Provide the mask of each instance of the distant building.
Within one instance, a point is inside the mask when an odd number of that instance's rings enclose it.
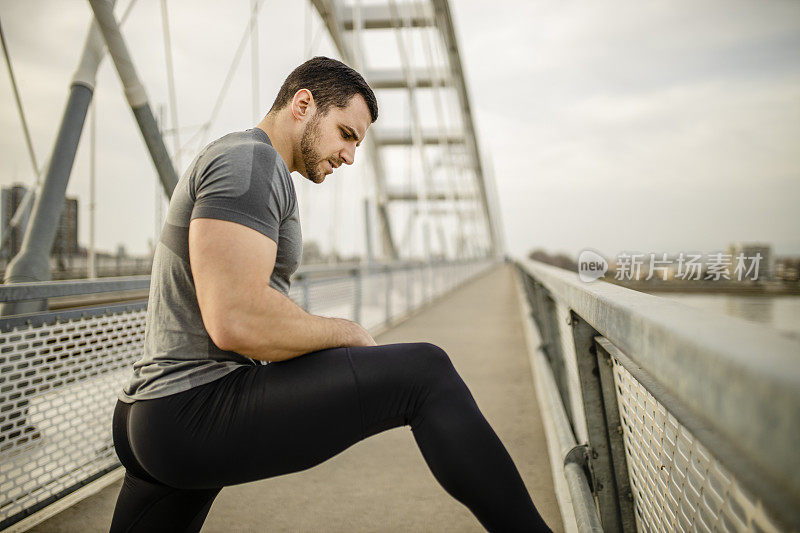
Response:
[[[9,230],[11,220],[18,206],[22,203],[26,190],[23,185],[15,185],[8,187],[3,187],[0,193],[0,229],[5,236]],[[9,260],[18,252],[21,247],[22,239],[24,235],[24,230],[27,225],[29,212],[20,222],[17,228],[12,229],[6,240],[2,245],[1,253],[3,258]]]
[[[796,281],[800,280],[800,257],[783,257],[775,259],[775,277],[784,281]]]
[[[71,256],[80,252],[78,244],[78,199],[67,197],[60,217],[56,234],[51,250],[51,255],[58,256]],[[27,190],[23,185],[16,184],[9,187],[3,187],[0,191],[0,227],[4,234],[9,227],[15,212],[21,203]],[[10,260],[19,252],[29,216],[24,217],[18,227],[11,231],[9,237],[3,245],[1,253],[3,258]]]
[[[754,267],[753,263],[760,254],[758,265],[758,280],[768,280],[773,279],[774,269],[773,258],[771,249],[771,245],[764,243],[743,243],[737,242],[729,245],[727,253],[731,255],[731,272],[737,264],[738,256],[742,255],[744,259],[745,272]],[[750,279],[752,276],[746,276]]]
[[[302,252],[302,264],[305,265],[324,262],[324,258],[319,245],[316,241],[308,240],[303,243]]]
[[[52,254],[59,252],[65,255],[73,255],[79,252],[78,239],[78,199],[67,197],[66,199],[53,245]]]

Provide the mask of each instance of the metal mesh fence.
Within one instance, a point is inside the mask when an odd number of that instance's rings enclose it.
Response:
[[[386,297],[388,282],[388,276],[383,272],[375,272],[366,274],[362,278],[362,295],[360,303],[361,308],[360,313],[362,325],[369,330],[377,327],[385,323],[387,318]]]
[[[340,317],[355,320],[355,312],[354,297],[356,293],[357,280],[351,276],[347,278],[338,278],[317,280],[309,284],[309,307],[308,312],[313,314],[331,317]]]
[[[86,311],[65,321],[54,321],[36,326],[20,325],[0,334],[0,529],[89,482],[118,466],[111,433],[111,422],[116,394],[129,376],[130,364],[140,357],[145,323],[146,307],[144,302],[107,315],[107,307]]]
[[[617,359],[612,357],[620,418],[622,422],[629,475],[634,497],[637,526],[640,531],[710,532],[715,531],[739,532],[750,531],[777,532],[778,528],[769,518],[760,501],[748,493],[731,474],[696,438],[623,367]]]

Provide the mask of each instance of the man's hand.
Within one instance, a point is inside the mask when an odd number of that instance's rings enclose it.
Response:
[[[347,333],[348,345],[351,346],[377,346],[377,344],[373,338],[362,326],[355,322],[345,319],[338,319]]]

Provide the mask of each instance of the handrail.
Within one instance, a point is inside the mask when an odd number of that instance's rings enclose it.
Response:
[[[51,298],[147,289],[150,285],[150,275],[138,275],[88,279],[62,280],[5,284],[0,284],[0,302],[14,302],[27,300]],[[293,281],[320,276],[350,276],[359,272],[370,273],[426,266],[433,267],[444,264],[456,265],[472,262],[481,258],[471,258],[471,259],[420,261],[375,262],[371,264],[359,263],[348,263],[333,265],[315,265],[300,267],[293,277]]]
[[[24,301],[34,299],[50,298],[123,291],[147,289],[150,284],[150,275],[145,275],[87,279],[17,283],[0,285],[0,302]]]
[[[622,351],[638,366],[722,438],[730,442],[738,457],[734,464],[726,465],[752,487],[761,498],[794,523],[799,522],[800,480],[796,473],[800,465],[800,360],[800,342],[738,318],[715,316],[673,301],[602,282],[584,283],[575,273],[538,262],[526,260],[518,262],[521,268]]]

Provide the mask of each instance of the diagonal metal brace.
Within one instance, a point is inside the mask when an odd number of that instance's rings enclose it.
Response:
[[[89,0],[95,19],[105,41],[109,52],[124,87],[127,100],[135,117],[161,182],[166,197],[170,198],[178,179],[172,162],[165,146],[159,129],[151,110],[146,92],[139,78],[119,27],[112,10],[113,4],[108,0]]]

